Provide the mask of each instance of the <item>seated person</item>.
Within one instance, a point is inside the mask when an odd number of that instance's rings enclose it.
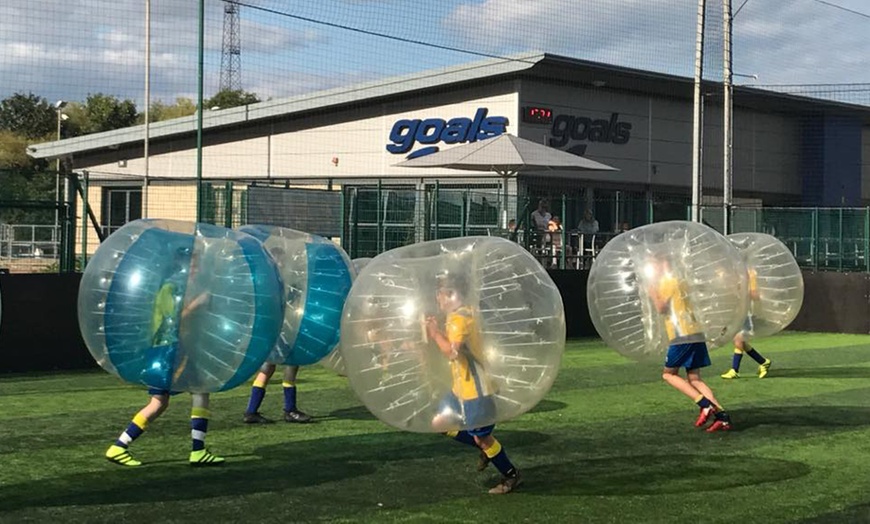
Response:
[[[582,234],[589,235],[594,234],[599,232],[599,223],[594,217],[591,209],[587,209],[584,214],[583,218],[578,225],[578,231]]]

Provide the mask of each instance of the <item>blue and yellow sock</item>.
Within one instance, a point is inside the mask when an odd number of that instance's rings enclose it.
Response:
[[[248,414],[252,414],[258,412],[266,392],[266,382],[263,380],[255,379],[252,388],[248,406],[246,412]]]
[[[760,365],[763,364],[767,360],[761,354],[757,352],[754,348],[750,347],[746,352],[748,355]]]
[[[119,437],[114,444],[127,450],[130,443],[131,443],[136,439],[143,434],[148,424],[148,420],[143,416],[138,413],[133,417],[132,421],[127,428]]]
[[[468,432],[464,430],[462,431],[451,431],[446,433],[447,436],[461,443],[473,446],[478,447],[473,436],[468,433]]]
[[[508,457],[502,446],[498,440],[493,439],[493,444],[488,449],[484,450],[485,454],[490,458],[491,462],[499,471],[504,477],[512,477],[516,475],[516,469]]]
[[[703,409],[712,406],[713,404],[711,401],[702,395],[695,399],[695,403],[701,408]]]
[[[744,352],[739,349],[735,349],[732,358],[732,368],[734,371],[738,371],[743,357]]]
[[[211,416],[209,409],[198,407],[193,407],[191,411],[191,425],[192,447],[192,451],[199,451],[205,449],[205,440],[208,427],[208,420]]]
[[[284,394],[284,412],[291,412],[296,411],[296,387],[294,382],[290,382],[284,381],[282,383]]]

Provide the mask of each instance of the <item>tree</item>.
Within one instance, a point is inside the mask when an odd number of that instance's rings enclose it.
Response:
[[[153,102],[150,108],[149,117],[152,122],[163,121],[195,114],[196,106],[194,102],[187,98],[180,97],[176,99],[175,104],[168,105],[160,101]],[[144,115],[141,114],[140,123],[144,123]]]
[[[117,97],[100,93],[89,94],[84,105],[87,121],[82,124],[82,132],[86,134],[113,130],[132,126],[136,124],[138,116],[138,112],[134,103],[129,99],[121,101]]]
[[[230,90],[226,89],[220,91],[204,103],[205,107],[210,108],[217,107],[221,109],[225,109],[239,106],[248,105],[260,102],[259,98],[256,94],[239,90]]]
[[[30,93],[26,94],[16,93],[0,102],[0,130],[11,131],[28,139],[37,139],[56,134],[57,116],[56,109],[46,99]]]
[[[26,148],[28,144],[28,140],[20,135],[8,130],[0,130],[0,171],[10,171],[31,170],[33,167],[33,159],[27,155]]]

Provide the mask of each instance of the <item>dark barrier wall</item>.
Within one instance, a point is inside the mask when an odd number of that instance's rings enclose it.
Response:
[[[41,274],[27,275],[0,275],[0,292],[2,296],[2,319],[0,323],[0,372],[95,368],[96,365],[85,346],[78,329],[76,304],[80,274],[58,275]],[[789,329],[803,331],[854,333],[869,334],[870,328],[870,275],[858,273],[804,272],[805,292],[804,307]],[[588,271],[552,270],[550,274],[560,291],[565,309],[567,336],[571,338],[597,336],[589,315],[586,299],[586,286]]]
[[[549,274],[559,289],[562,299],[565,311],[567,337],[572,338],[598,336],[588,311],[586,288],[589,272],[572,270],[548,270]]]
[[[817,272],[805,271],[803,275],[805,287],[804,300],[802,310],[790,326],[789,330],[864,334],[870,334],[870,280],[870,275],[862,273]]]
[[[96,367],[96,363],[87,350],[78,328],[76,301],[81,274],[0,274],[0,294],[2,298],[2,318],[0,322],[0,372],[12,372],[59,369],[80,369]]]

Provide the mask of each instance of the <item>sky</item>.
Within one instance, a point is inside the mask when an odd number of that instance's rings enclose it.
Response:
[[[692,77],[697,0],[456,0],[436,2],[405,0],[242,0],[240,12],[241,70],[242,88],[268,100],[479,60],[485,56],[506,56],[535,51],[683,76]],[[31,92],[47,99],[81,101],[90,93],[103,93],[143,103],[145,78],[145,0],[3,0],[0,4],[0,99],[18,92]],[[866,0],[732,0],[734,15],[734,82],[753,85],[870,83],[870,3]],[[197,98],[198,2],[187,0],[151,0],[151,99],[171,103],[178,97]],[[224,1],[205,0],[204,86],[206,98],[217,92],[220,75]],[[705,77],[718,80],[722,74],[722,0],[708,0]],[[849,90],[852,102],[870,105],[870,93],[864,88]]]

